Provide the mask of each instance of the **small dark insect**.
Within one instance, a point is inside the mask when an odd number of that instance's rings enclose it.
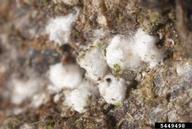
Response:
[[[109,83],[111,83],[112,80],[110,78],[106,78],[106,81]]]

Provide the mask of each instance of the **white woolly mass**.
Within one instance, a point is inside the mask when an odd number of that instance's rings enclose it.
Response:
[[[82,68],[83,68],[87,71],[86,72],[87,77],[93,80],[98,80],[98,79],[103,77],[106,74],[107,70],[108,67],[104,57],[101,50],[99,48],[95,47],[93,48],[92,48],[86,52],[84,56],[79,58],[78,62]]]
[[[164,57],[163,52],[159,49],[158,49],[156,45],[157,41],[158,41],[156,37],[152,36],[145,32],[141,29],[138,29],[134,37],[134,50],[141,58],[141,60],[149,64],[150,68],[152,68],[156,66],[163,58]]]
[[[22,102],[32,97],[39,91],[41,87],[40,86],[41,82],[37,79],[30,79],[25,81],[25,80],[18,79],[14,79],[11,81],[11,85],[13,89],[12,93],[12,97],[11,99],[12,103],[19,105],[19,104],[24,103]]]
[[[50,66],[49,73],[49,80],[51,81],[53,85],[52,89],[56,90],[54,91],[59,91],[66,88],[68,89],[72,89],[77,88],[80,83],[81,83],[82,79],[82,73],[83,75],[82,71],[78,65],[74,64],[67,64],[63,65],[62,63],[60,63]]]
[[[118,103],[123,101],[125,99],[126,93],[127,88],[125,80],[121,78],[117,78],[112,75],[106,75],[103,81],[99,83],[98,87],[99,89],[100,94],[104,99],[107,103],[112,104],[118,104]]]
[[[82,113],[86,111],[86,107],[90,104],[91,98],[89,97],[95,97],[98,93],[96,92],[98,92],[96,88],[93,83],[87,80],[84,80],[77,89],[73,89],[75,90],[65,92],[65,98],[64,105],[65,105],[72,108],[74,110],[80,113]]]
[[[134,42],[131,40],[126,39],[121,36],[118,35],[113,38],[106,50],[106,59],[108,64],[112,69],[116,65],[120,66],[120,67],[122,70],[127,69],[135,69],[140,66],[140,60],[141,60],[139,56],[135,53],[133,45],[134,45]]]
[[[141,29],[138,29],[133,38],[129,38],[127,39],[121,36],[115,36],[110,43],[106,50],[106,58],[108,65],[112,68],[114,68],[114,65],[119,65],[123,70],[126,69],[135,70],[142,65],[142,62],[145,62],[149,64],[150,68],[152,68],[158,64],[163,58],[163,52],[156,47],[156,45],[157,39],[153,36],[151,36],[145,32]]]
[[[73,22],[75,22],[75,21],[77,17],[78,13],[76,14],[72,14],[72,13],[65,16],[59,16],[55,18],[51,18],[48,23],[46,27],[46,33],[49,34],[49,38],[50,40],[55,42],[56,43],[61,46],[62,45],[68,43],[69,41],[70,36]]]

